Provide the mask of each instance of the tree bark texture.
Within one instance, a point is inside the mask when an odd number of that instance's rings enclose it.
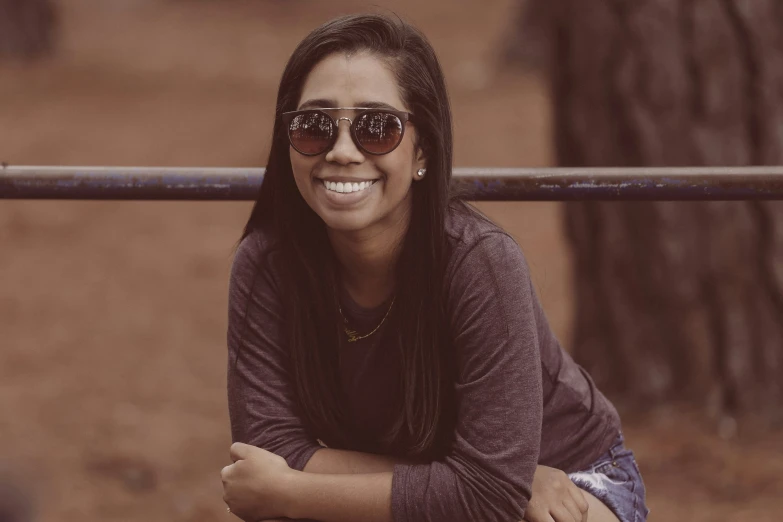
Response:
[[[54,49],[57,25],[57,19],[56,12],[51,0],[0,0],[0,59],[7,58],[30,60],[51,54]]]
[[[760,413],[770,419],[779,419],[783,405],[783,202],[583,202],[566,204],[566,229],[574,251],[577,310],[572,344],[574,356],[607,392],[645,404],[684,399],[697,402],[714,414]],[[529,0],[524,24],[546,35],[546,67],[553,95],[555,144],[558,163],[564,166],[722,166],[783,165],[783,1],[774,0]]]

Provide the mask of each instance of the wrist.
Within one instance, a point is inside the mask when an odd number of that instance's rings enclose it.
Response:
[[[280,485],[280,492],[279,497],[281,500],[281,510],[286,518],[295,519],[300,518],[297,507],[298,503],[301,498],[300,490],[301,488],[301,480],[304,473],[293,469],[292,469],[281,478]]]

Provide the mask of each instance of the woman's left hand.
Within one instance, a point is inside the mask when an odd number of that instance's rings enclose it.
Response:
[[[523,520],[529,522],[584,522],[588,520],[588,514],[589,505],[582,491],[569,479],[568,475],[561,470],[540,465],[538,465],[535,472],[532,486],[532,495]]]
[[[223,498],[231,513],[246,521],[254,521],[285,517],[288,511],[287,501],[290,484],[295,473],[287,464],[285,459],[275,454],[254,446],[241,443],[233,443],[230,449],[232,464],[223,468],[221,474],[224,490]]]

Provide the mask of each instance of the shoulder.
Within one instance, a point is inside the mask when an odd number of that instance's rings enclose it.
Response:
[[[512,236],[496,224],[476,210],[464,203],[453,203],[450,208],[446,221],[446,233],[449,246],[449,260],[447,273],[453,277],[457,271],[463,271],[467,268],[478,269],[477,263],[484,267],[484,272],[490,271],[494,268],[505,269],[511,266],[526,273],[528,269],[522,250]]]
[[[234,264],[241,263],[257,264],[280,250],[280,244],[270,226],[266,225],[251,230],[248,235],[241,239],[237,247],[234,259]]]
[[[253,230],[241,240],[237,247],[231,267],[230,290],[230,298],[236,298],[242,295],[247,296],[252,288],[256,286],[260,278],[270,283],[278,280],[280,276],[280,264],[281,250],[279,242],[269,227],[261,227]]]

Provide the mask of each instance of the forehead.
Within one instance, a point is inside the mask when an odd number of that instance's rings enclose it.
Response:
[[[298,106],[313,100],[320,101],[314,105],[326,106],[322,101],[328,101],[337,107],[361,106],[365,102],[377,102],[387,104],[399,110],[407,110],[401,98],[398,85],[393,73],[381,59],[368,53],[364,52],[349,56],[343,53],[329,55],[317,64],[309,74],[304,84]]]

